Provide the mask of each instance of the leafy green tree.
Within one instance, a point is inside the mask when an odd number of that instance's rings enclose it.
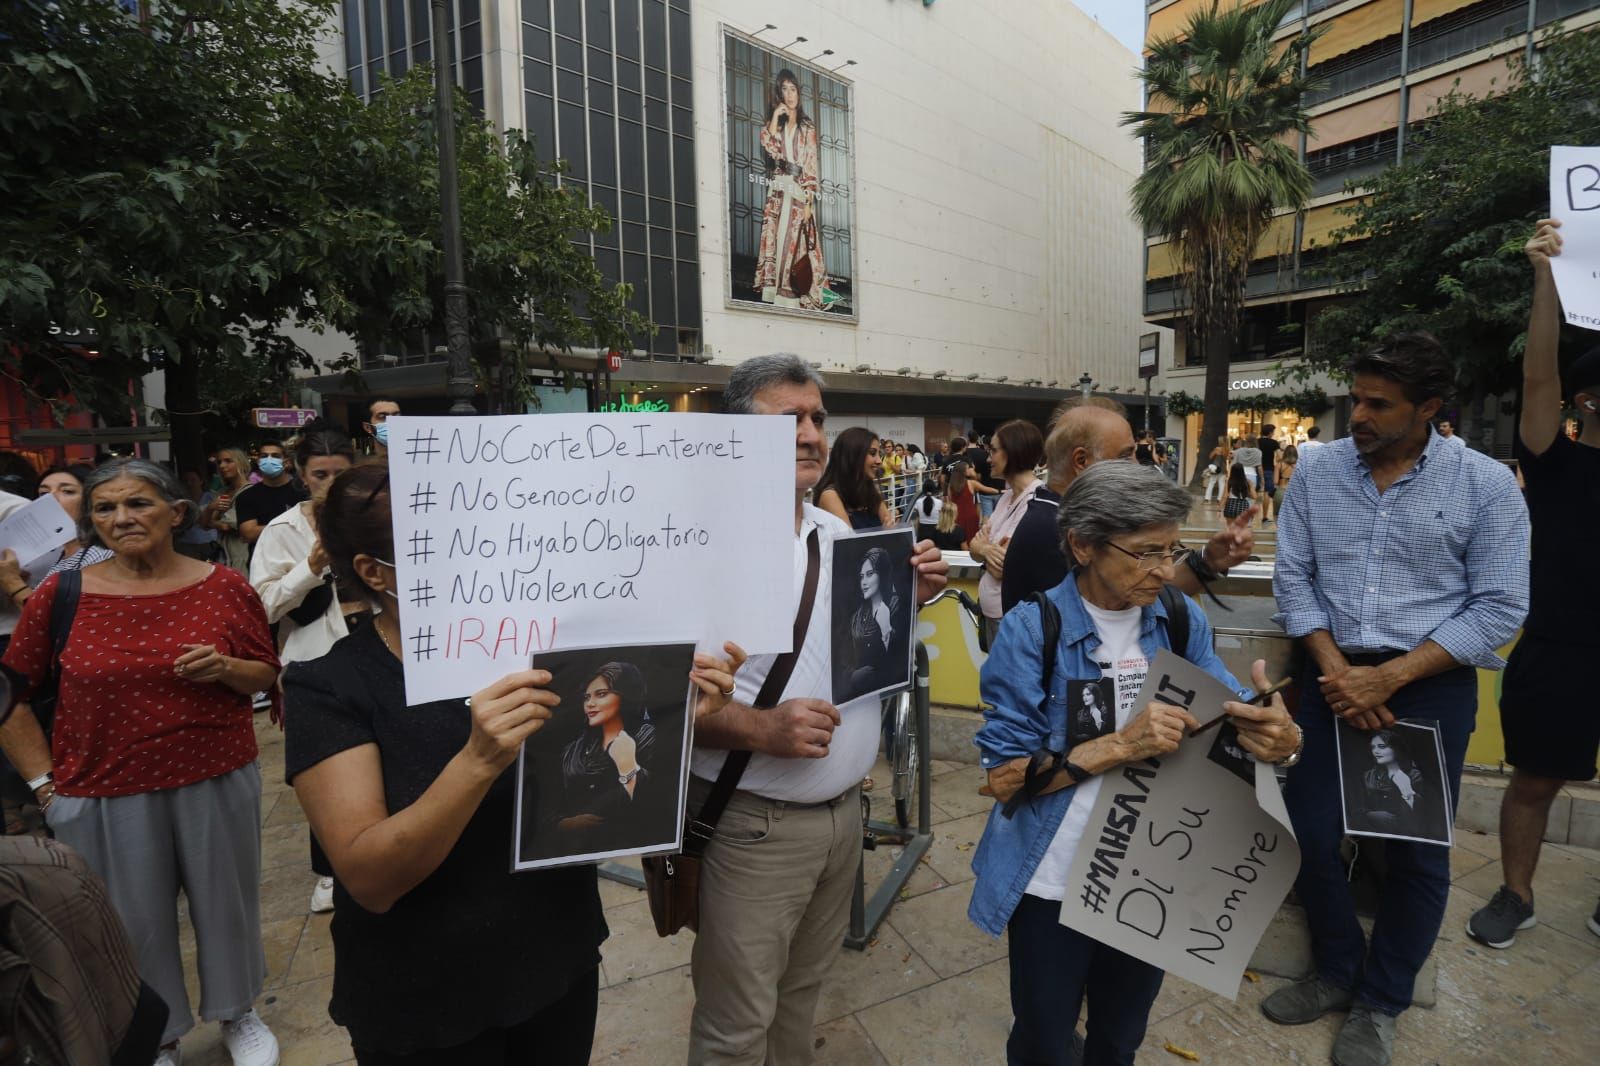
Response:
[[[333,0],[170,0],[134,19],[111,0],[15,0],[0,7],[0,365],[0,370],[55,403],[71,399],[107,412],[126,405],[128,378],[160,365],[166,377],[166,411],[179,464],[199,465],[204,455],[203,417],[231,394],[240,408],[311,359],[283,333],[285,324],[337,329],[360,336],[385,335],[443,320],[432,100],[414,86],[368,108],[318,62],[315,44],[336,9]],[[478,294],[473,309],[483,333],[504,332],[517,361],[531,348],[617,343],[644,324],[623,311],[628,290],[607,285],[571,238],[604,218],[560,188],[520,136],[501,140],[458,99],[466,228]],[[57,325],[94,327],[102,355],[91,364],[55,339]],[[485,343],[484,351],[497,359],[504,345]]]
[[[1321,314],[1313,324],[1308,367],[1337,370],[1349,356],[1390,332],[1414,329],[1432,330],[1456,357],[1464,436],[1481,446],[1483,400],[1515,388],[1531,296],[1529,269],[1522,249],[1537,220],[1548,213],[1549,145],[1600,143],[1600,33],[1561,34],[1557,29],[1546,38],[1535,74],[1517,55],[1499,92],[1479,99],[1455,91],[1441,100],[1408,140],[1405,160],[1370,180],[1370,194],[1347,209],[1348,224],[1332,236],[1338,244],[1325,269],[1354,298]]]
[[[1226,432],[1228,364],[1244,300],[1247,269],[1276,210],[1303,208],[1313,186],[1308,170],[1282,136],[1310,129],[1303,96],[1311,84],[1302,73],[1302,59],[1315,33],[1302,33],[1279,44],[1272,35],[1296,5],[1296,0],[1268,0],[1253,7],[1233,6],[1226,10],[1215,0],[1209,8],[1195,13],[1178,36],[1156,42],[1140,76],[1147,90],[1147,110],[1125,113],[1122,120],[1145,142],[1145,168],[1132,189],[1133,213],[1147,231],[1165,233],[1178,244],[1179,279],[1190,301],[1188,345],[1207,365],[1201,441],[1214,440]]]

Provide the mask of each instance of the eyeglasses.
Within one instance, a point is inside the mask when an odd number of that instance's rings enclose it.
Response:
[[[1192,555],[1194,550],[1179,544],[1174,545],[1166,551],[1136,553],[1108,540],[1107,545],[1136,560],[1141,570],[1151,572],[1168,563],[1175,567],[1181,565]]]

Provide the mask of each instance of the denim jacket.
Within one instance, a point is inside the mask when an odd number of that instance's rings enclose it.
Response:
[[[1073,573],[1046,594],[1061,613],[1061,631],[1046,713],[1041,713],[1043,640],[1038,606],[1030,601],[1021,602],[1005,615],[981,674],[981,696],[988,709],[975,739],[985,770],[1017,758],[1030,756],[1041,747],[1062,751],[1066,743],[1069,717],[1065,695],[1069,681],[1098,679],[1103,675],[1089,653],[1101,644],[1092,620],[1084,607]],[[970,921],[996,938],[1002,933],[1061,824],[1076,787],[1068,787],[1021,804],[1009,820],[1001,814],[1001,804],[995,804],[971,863],[976,880],[968,912]],[[1198,604],[1189,599],[1189,644],[1184,657],[1242,696],[1248,696],[1212,649],[1212,628]],[[1140,645],[1144,655],[1153,661],[1160,648],[1170,647],[1165,607],[1158,601],[1142,610]]]

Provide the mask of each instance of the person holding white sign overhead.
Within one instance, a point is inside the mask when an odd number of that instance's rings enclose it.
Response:
[[[1468,920],[1467,933],[1492,948],[1511,948],[1518,931],[1536,925],[1533,880],[1551,808],[1567,783],[1595,778],[1600,747],[1600,716],[1592,698],[1572,698],[1589,690],[1588,658],[1600,644],[1600,567],[1574,564],[1592,556],[1600,519],[1600,347],[1591,347],[1561,371],[1558,356],[1562,310],[1552,270],[1564,254],[1560,221],[1542,220],[1525,249],[1533,268],[1533,297],[1523,365],[1523,405],[1515,448],[1532,523],[1529,614],[1521,637],[1509,658],[1499,703],[1507,762],[1514,766],[1500,809],[1500,841],[1504,883],[1489,902]],[[1583,431],[1574,442],[1561,431],[1565,399],[1576,412]],[[1586,926],[1600,937],[1599,905]]]
[[[976,739],[995,804],[971,864],[977,877],[967,915],[977,927],[995,938],[1009,930],[1011,998],[1014,1022],[1004,1053],[1010,1066],[1058,1066],[1071,1061],[1076,1023],[1086,999],[1090,1012],[1082,1062],[1096,1066],[1133,1062],[1164,972],[1060,923],[1069,874],[1105,774],[1124,765],[1169,754],[1198,723],[1188,710],[1158,702],[1134,707],[1151,662],[1163,647],[1174,650],[1242,697],[1246,694],[1212,650],[1212,631],[1197,603],[1166,587],[1191,551],[1176,540],[1193,500],[1158,469],[1127,462],[1101,462],[1082,472],[1067,491],[1059,509],[1058,532],[1073,566],[1066,579],[1044,594],[1050,614],[1032,597],[1005,614],[980,680],[983,700],[989,707]],[[1268,762],[1294,761],[1302,739],[1278,695],[1266,705],[1223,704],[1247,752]],[[1115,694],[1114,717],[1102,735],[1093,714],[1068,704],[1075,691],[1081,701],[1100,700],[1102,691]],[[1267,689],[1264,663],[1255,663],[1256,689]]]
[[[694,1066],[802,1066],[813,1058],[812,1024],[824,976],[842,944],[863,847],[858,788],[877,756],[881,719],[880,700],[870,695],[836,707],[831,701],[833,582],[818,576],[832,574],[835,542],[852,534],[848,523],[805,501],[821,477],[828,457],[821,378],[806,361],[790,353],[749,358],[732,371],[723,397],[726,413],[776,415],[793,420],[795,436],[794,542],[788,559],[775,558],[775,568],[791,567],[797,614],[795,648],[787,655],[757,655],[739,672],[733,700],[724,712],[697,723],[689,792],[690,834],[709,817],[715,834],[704,846],[698,892],[698,927],[691,960],[696,1002],[691,1023],[689,1061]],[[943,588],[948,568],[930,541],[914,547],[917,602],[925,602]],[[706,814],[713,796],[723,801],[718,814]]]
[[[329,488],[317,518],[318,535],[338,579],[366,592],[376,616],[315,661],[294,663],[285,673],[286,774],[335,873],[335,971],[330,1017],[348,1029],[359,1066],[503,1066],[534,1061],[564,1066],[588,1063],[597,1009],[599,948],[607,933],[592,865],[511,873],[507,845],[513,838],[516,775],[509,772],[522,742],[545,725],[558,702],[546,670],[514,670],[471,696],[406,706],[388,470],[382,463],[347,469]],[[715,713],[734,684],[729,662],[696,655],[697,713]]]

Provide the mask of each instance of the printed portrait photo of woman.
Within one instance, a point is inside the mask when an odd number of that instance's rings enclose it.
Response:
[[[839,704],[875,692],[908,684],[910,671],[911,629],[916,619],[912,591],[914,575],[909,562],[912,545],[910,529],[902,528],[885,532],[835,540],[833,548],[833,641],[834,701]]]
[[[1450,811],[1437,735],[1429,726],[1398,721],[1393,727],[1367,732],[1340,723],[1339,738],[1346,826],[1350,833],[1447,843],[1451,840]]]
[[[692,645],[641,646],[537,653],[533,667],[552,672],[551,688],[561,697],[550,722],[525,744],[519,769],[517,867],[666,849],[676,841],[681,823]]]

